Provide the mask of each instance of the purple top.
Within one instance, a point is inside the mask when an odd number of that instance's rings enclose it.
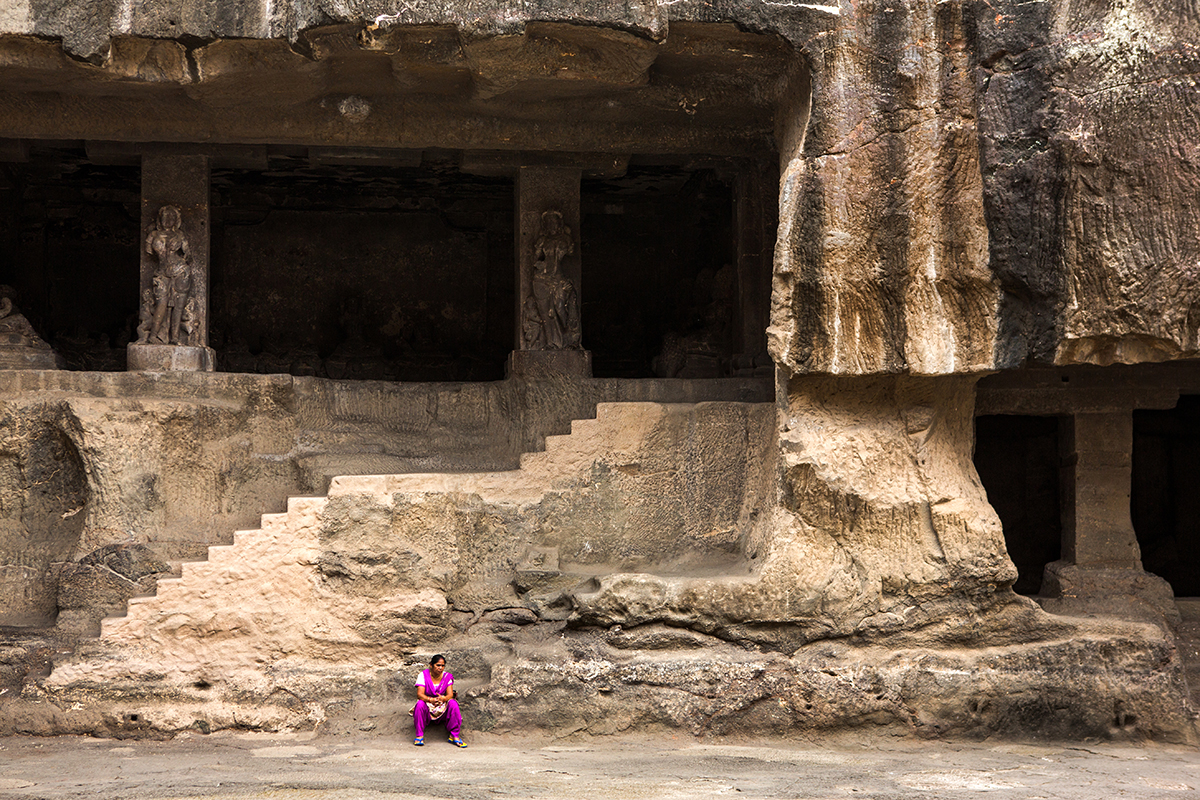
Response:
[[[437,696],[444,694],[447,688],[453,685],[453,675],[448,671],[444,671],[439,682],[435,685],[433,682],[429,669],[424,669],[414,684],[416,687],[425,686],[426,695],[430,697]]]

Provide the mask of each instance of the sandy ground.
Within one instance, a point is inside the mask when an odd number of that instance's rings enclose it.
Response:
[[[355,737],[220,733],[187,735],[165,742],[125,741],[71,737],[45,738],[0,738],[0,799],[65,798],[271,798],[277,800],[363,800],[462,798],[636,798],[700,798],[704,797],[837,799],[848,798],[1047,798],[1200,798],[1200,750],[1172,746],[1093,743],[1051,744],[925,742],[906,739],[827,743],[773,741],[703,742],[683,736],[595,739],[561,742],[474,735],[467,749],[457,749],[439,737],[430,737],[421,749],[397,737]]]

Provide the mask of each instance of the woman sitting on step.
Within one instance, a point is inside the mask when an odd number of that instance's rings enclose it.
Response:
[[[415,745],[422,747],[426,725],[444,719],[449,736],[449,741],[459,747],[467,747],[460,735],[461,715],[456,699],[456,693],[453,686],[453,675],[445,670],[445,657],[438,653],[431,658],[429,668],[422,671],[415,684],[419,698],[412,711],[416,730]]]

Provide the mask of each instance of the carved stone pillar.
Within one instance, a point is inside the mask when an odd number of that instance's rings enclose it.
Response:
[[[128,346],[128,369],[136,371],[213,371],[215,364],[214,353],[208,346],[208,293],[210,225],[209,194],[209,157],[204,155],[171,155],[148,152],[142,155],[142,211],[140,279],[141,322],[137,341]]]
[[[1178,622],[1172,591],[1167,581],[1143,571],[1139,547],[1130,514],[1133,432],[1132,409],[1079,412],[1063,418],[1060,424],[1062,539],[1062,559],[1045,567],[1042,594],[1044,607],[1051,612],[1103,614],[1160,622]]]
[[[773,166],[765,162],[755,162],[737,173],[735,185],[735,215],[737,295],[734,317],[733,366],[735,374],[753,374],[755,370],[773,373],[773,365],[767,351],[766,329],[769,323],[773,256],[777,223],[776,199],[778,192],[778,173]]]
[[[1062,489],[1063,536],[1062,559],[1079,566],[1141,570],[1140,552],[1130,515],[1133,428],[1131,410],[1119,412],[1078,413],[1061,420],[1060,449],[1063,464]]]
[[[509,375],[523,374],[532,370],[549,369],[584,376],[591,375],[590,353],[583,349],[580,337],[581,258],[580,253],[580,168],[524,166],[519,168],[516,179],[516,280],[517,294],[515,347],[508,364]]]

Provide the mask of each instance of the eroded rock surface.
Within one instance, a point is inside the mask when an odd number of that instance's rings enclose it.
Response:
[[[409,676],[432,649],[449,654],[473,725],[502,731],[534,723],[550,730],[603,733],[661,725],[696,733],[822,730],[869,724],[929,735],[1016,732],[1186,738],[1191,735],[1182,668],[1169,633],[1157,625],[1079,621],[1049,615],[1008,588],[1015,576],[994,520],[962,452],[970,431],[972,381],[880,379],[870,389],[846,379],[797,379],[789,385],[783,450],[783,496],[771,520],[751,517],[775,465],[753,463],[774,426],[774,407],[733,404],[603,406],[514,471],[335,478],[329,497],[292,499],[287,513],[266,515],[261,529],[243,532],[174,579],[159,580],[157,596],[133,599],[126,616],[106,619],[101,640],[58,662],[48,678],[26,681],[10,705],[6,730],[146,735],[228,727],[341,729],[367,716],[403,728]],[[92,559],[131,568],[135,561],[107,551]],[[747,472],[741,495],[724,477],[733,470]],[[565,522],[589,520],[576,539]],[[684,514],[675,505],[691,496],[693,508]]]
[[[1101,3],[974,3],[972,43],[978,65],[980,143],[992,268],[1003,289],[996,366],[1015,367],[1026,361],[1104,364],[1155,361],[1196,355],[1198,285],[1200,198],[1200,95],[1195,86],[1200,69],[1199,20],[1194,4],[1161,4],[1139,0]]]
[[[782,479],[780,501],[771,520],[748,545],[753,574],[709,579],[672,578],[617,573],[599,578],[598,590],[577,596],[579,618],[590,623],[630,625],[659,622],[692,627],[729,639],[748,639],[788,649],[813,639],[854,635],[870,637],[899,630],[950,626],[930,635],[948,642],[962,635],[967,642],[983,633],[954,632],[955,620],[985,619],[1009,604],[1021,602],[1008,589],[1017,576],[1005,552],[1000,526],[966,457],[972,432],[972,380],[881,379],[872,383],[834,379],[795,378],[788,386],[788,404],[779,423]],[[999,625],[988,634],[1003,636]]]
[[[632,153],[779,160],[781,180],[769,340],[778,378],[775,407],[665,406],[678,384],[589,381],[560,375],[491,384],[355,385],[289,379],[33,377],[7,380],[0,437],[0,538],[7,622],[30,626],[60,613],[60,634],[85,632],[101,613],[146,587],[161,566],[188,560],[292,494],[315,493],[234,538],[104,623],[102,637],[43,675],[49,639],[5,656],[6,730],[151,735],[226,727],[335,729],[367,706],[403,716],[415,664],[435,646],[455,658],[477,725],[605,732],[661,724],[695,733],[879,725],[925,733],[1195,737],[1165,586],[1125,565],[1131,591],[1152,593],[1156,625],[1054,616],[1010,590],[1017,575],[971,461],[974,382],[981,373],[1035,362],[1105,364],[1197,356],[1200,121],[1195,4],[894,1],[828,4],[739,2],[549,3],[274,3],[234,12],[228,3],[116,5],[25,0],[0,6],[4,141],[82,139],[111,160],[142,158],[124,143],[205,141],[238,166],[268,164],[261,145],[382,149],[404,165],[427,149],[451,149],[477,174],[509,174],[532,148],[601,176],[622,172]],[[602,401],[654,401],[620,411],[628,425],[577,431],[522,457]],[[150,550],[131,560],[105,549],[132,540]],[[1098,575],[1061,572],[1060,586],[1092,586]],[[163,129],[174,114],[192,127]]]

